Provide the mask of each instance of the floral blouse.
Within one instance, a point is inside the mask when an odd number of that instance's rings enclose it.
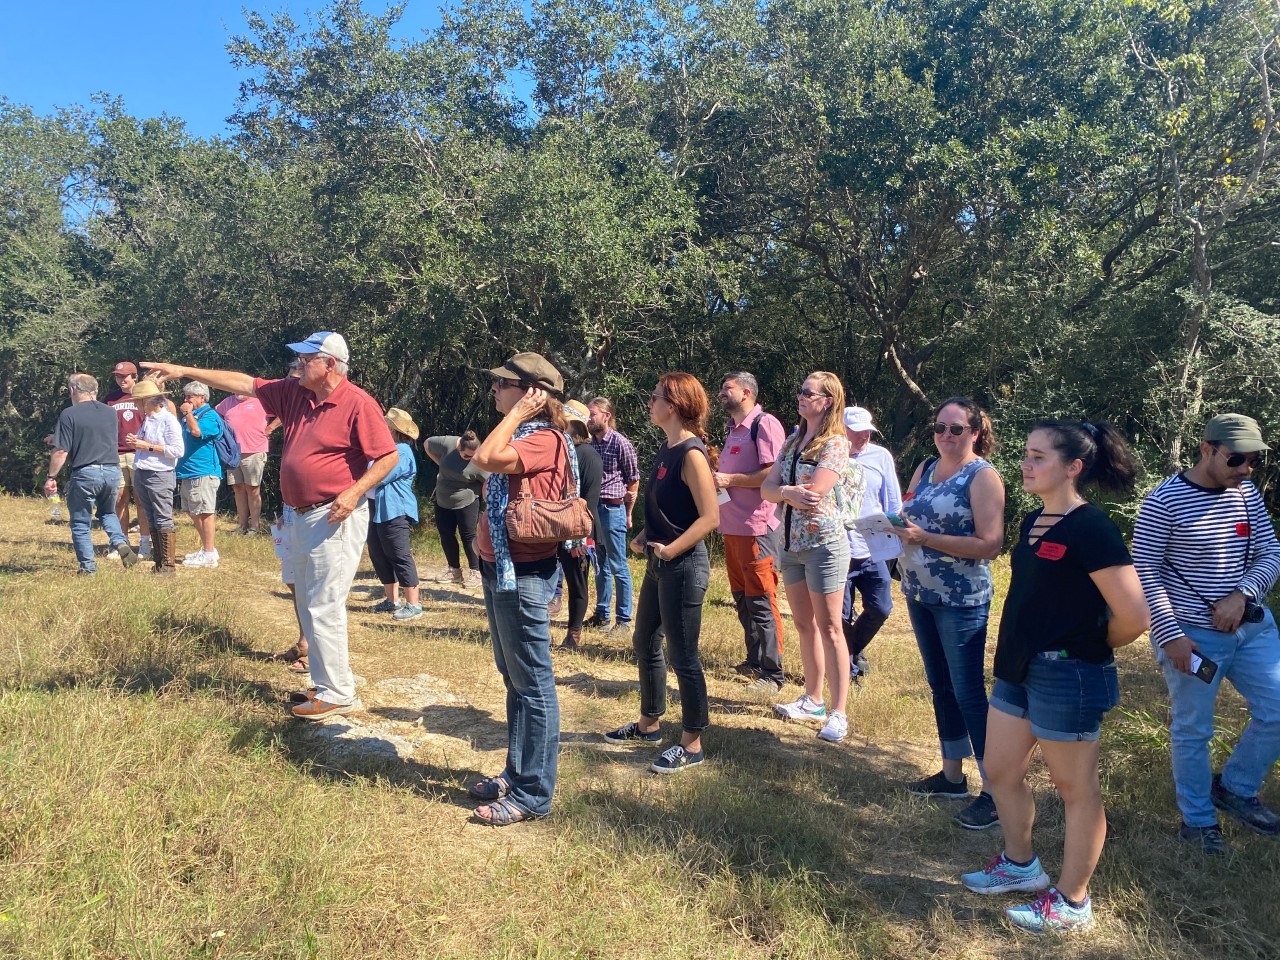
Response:
[[[806,512],[784,503],[783,510],[784,532],[784,549],[792,553],[845,540],[846,532],[837,504],[835,486],[821,500],[814,512]],[[797,435],[793,434],[785,446],[780,457],[782,486],[803,485],[811,482],[816,471],[822,467],[841,475],[849,458],[849,441],[843,436],[830,438],[822,447],[816,461],[803,457],[797,443]]]

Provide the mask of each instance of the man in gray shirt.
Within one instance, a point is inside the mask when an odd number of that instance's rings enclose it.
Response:
[[[126,567],[132,567],[138,560],[122,531],[115,507],[120,471],[117,450],[117,416],[113,408],[97,400],[98,385],[96,379],[86,374],[74,374],[66,381],[72,404],[59,415],[45,488],[46,495],[57,494],[57,476],[66,464],[71,472],[65,491],[73,545],[82,575],[93,575],[96,571],[91,532],[92,519],[95,513],[108,536],[110,544]]]

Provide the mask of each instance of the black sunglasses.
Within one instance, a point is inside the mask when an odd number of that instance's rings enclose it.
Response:
[[[802,388],[797,393],[797,398],[810,398],[826,396],[826,394],[820,391],[814,391]]]
[[[932,431],[935,435],[940,436],[948,431],[954,436],[960,436],[967,430],[971,428],[967,425],[936,423],[932,426]]]
[[[1225,463],[1227,467],[1233,469],[1246,464],[1251,470],[1261,465],[1263,457],[1260,453],[1247,454],[1237,453],[1230,453],[1225,458]]]
[[[527,389],[527,385],[521,381],[514,379],[503,377],[494,377],[493,382],[500,388],[522,388]]]

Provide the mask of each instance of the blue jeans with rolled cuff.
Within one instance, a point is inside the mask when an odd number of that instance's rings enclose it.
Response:
[[[974,755],[981,771],[984,754],[988,707],[984,669],[989,603],[966,607],[922,603],[908,598],[906,603],[930,688],[943,759],[955,760]]]

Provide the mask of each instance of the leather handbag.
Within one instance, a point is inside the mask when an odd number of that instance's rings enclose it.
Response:
[[[509,541],[540,544],[587,538],[592,530],[592,518],[589,506],[575,488],[570,494],[569,480],[572,475],[566,447],[565,454],[566,469],[563,498],[557,501],[534,498],[530,491],[528,478],[522,475],[519,492],[509,498],[504,519]],[[563,435],[557,429],[556,435],[563,442]]]

